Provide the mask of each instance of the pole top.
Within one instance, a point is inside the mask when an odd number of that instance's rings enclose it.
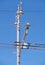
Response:
[[[20,0],[20,4],[22,5],[22,1]]]
[[[19,16],[24,14],[22,8],[22,2],[21,0],[18,6],[17,15],[19,15]]]

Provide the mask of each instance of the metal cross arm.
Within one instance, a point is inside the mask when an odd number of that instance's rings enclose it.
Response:
[[[22,49],[28,49],[30,45],[30,44],[25,43],[21,44],[23,43],[18,44],[16,44],[20,42],[18,42],[14,45],[15,47],[19,46],[21,50]]]

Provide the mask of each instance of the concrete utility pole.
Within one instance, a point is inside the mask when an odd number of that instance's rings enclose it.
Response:
[[[17,50],[17,65],[20,65],[20,56],[21,48],[26,48],[27,44],[25,43],[24,42],[26,36],[28,32],[28,29],[30,25],[28,22],[26,25],[24,36],[22,40],[22,43],[20,45],[20,16],[22,16],[24,14],[22,8],[22,4],[21,0],[19,6],[18,4],[18,9],[16,15],[16,22],[14,23],[17,29],[17,44],[16,42]]]
[[[16,22],[14,24],[16,25],[17,31],[17,65],[20,65],[20,16],[22,16],[24,14],[22,10],[22,2],[20,2],[19,6],[18,4],[18,9],[16,15]]]

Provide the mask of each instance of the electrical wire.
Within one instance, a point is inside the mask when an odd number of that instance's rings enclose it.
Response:
[[[13,24],[0,24],[0,27],[3,26],[9,27],[14,26],[16,25]],[[20,25],[20,29],[24,29],[24,26],[26,25]]]
[[[29,49],[31,50],[32,49],[32,50],[45,50],[45,44],[31,44],[31,43],[29,45],[23,45],[23,46],[27,46],[28,47],[29,46]],[[0,49],[1,47],[6,47],[7,48],[7,47],[12,47],[13,46],[14,49],[16,47],[19,46],[19,45],[16,44],[0,43]],[[15,43],[19,43],[19,42],[15,42]],[[21,45],[20,46],[21,46]]]
[[[45,50],[45,48],[28,48],[31,50]]]
[[[24,10],[24,12],[28,13],[33,12],[45,12],[45,10]],[[9,13],[13,12],[16,12],[18,10],[0,10],[0,12],[11,12]]]
[[[14,43],[0,43],[0,49],[16,49],[16,47]]]
[[[32,43],[34,44],[31,43],[30,45],[30,49],[34,49],[37,50],[35,49],[40,50],[45,50],[45,44],[40,44],[34,43],[36,44]]]

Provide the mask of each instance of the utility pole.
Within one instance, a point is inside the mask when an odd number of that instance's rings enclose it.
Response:
[[[16,25],[17,31],[17,65],[20,65],[20,16],[22,16],[24,14],[22,10],[22,2],[20,2],[19,6],[18,4],[18,9],[16,15],[16,22],[14,24]]]
[[[22,41],[22,43],[20,43],[20,17],[24,14],[22,8],[22,4],[21,0],[19,6],[18,4],[18,9],[16,15],[16,22],[14,23],[17,29],[17,42],[16,40],[17,44],[16,42],[17,54],[17,65],[20,65],[20,60],[21,48],[26,48],[28,47],[25,47],[29,45],[24,42],[25,38],[28,33],[28,31],[30,24],[28,22],[26,25],[24,35]]]

